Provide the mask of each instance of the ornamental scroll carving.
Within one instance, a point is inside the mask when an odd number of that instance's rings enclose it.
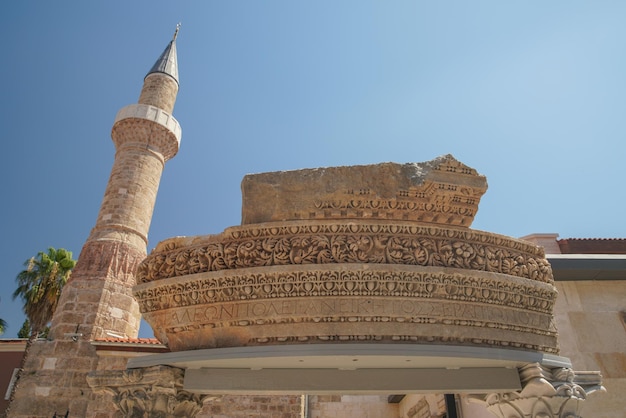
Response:
[[[474,272],[471,276],[458,269],[417,268],[410,266],[397,266],[392,269],[385,265],[350,264],[346,266],[320,265],[301,266],[297,271],[288,266],[273,267],[269,270],[249,269],[203,273],[187,277],[162,280],[135,286],[135,295],[146,320],[153,325],[156,336],[173,350],[217,346],[346,341],[399,342],[482,345],[557,353],[556,334],[551,315],[557,292],[552,285],[494,273]]]
[[[521,391],[508,393],[490,394],[483,398],[473,397],[475,401],[483,402],[491,413],[500,418],[582,418],[580,410],[583,402],[590,393],[606,391],[602,385],[602,377],[599,372],[580,372],[567,368],[548,368],[537,363],[533,363],[520,368],[520,379],[523,387]]]
[[[138,283],[211,271],[257,267],[312,264],[365,263],[392,264],[457,268],[507,274],[552,284],[552,270],[541,249],[522,241],[478,231],[423,226],[407,223],[394,224],[357,221],[346,223],[326,223],[319,221],[282,223],[276,226],[246,226],[229,228],[222,234],[188,245],[189,239],[179,240],[175,239],[163,242],[140,264],[137,275]]]
[[[373,165],[342,167],[331,167],[246,175],[242,182],[242,224],[256,224],[266,222],[297,220],[366,218],[393,221],[412,221],[443,225],[469,227],[474,219],[480,199],[487,189],[486,179],[475,170],[463,164],[450,155],[445,155],[428,162],[403,164],[387,163]]]
[[[448,155],[426,163],[400,165],[389,163],[373,166],[341,167],[245,176],[243,183],[242,225],[228,228],[218,235],[164,240],[138,267],[134,292],[143,314],[158,338],[173,351],[207,348],[256,346],[260,345],[357,342],[388,342],[482,346],[558,353],[557,334],[552,315],[556,295],[551,268],[541,248],[524,241],[467,228],[487,185],[485,178]]]
[[[556,297],[556,290],[550,285],[531,285],[523,280],[513,280],[507,276],[477,275],[469,277],[459,273],[447,273],[431,270],[426,271],[400,270],[391,271],[383,266],[375,266],[365,271],[353,266],[352,270],[316,270],[311,268],[299,271],[285,270],[260,273],[251,271],[225,276],[196,277],[158,286],[139,286],[135,288],[135,295],[143,313],[179,306],[190,306],[208,303],[219,303],[247,300],[301,297],[333,296],[350,297],[397,297],[475,302],[490,305],[498,305],[551,314]]]
[[[153,366],[155,367],[123,370],[93,372],[88,375],[87,380],[94,392],[111,395],[115,406],[125,418],[193,417],[197,415],[202,408],[206,396],[193,394],[183,389],[184,370],[178,368],[163,366]]]

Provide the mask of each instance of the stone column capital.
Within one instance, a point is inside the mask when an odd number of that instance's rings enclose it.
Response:
[[[116,407],[125,418],[150,417],[193,417],[202,409],[202,405],[206,396],[193,394],[183,389],[184,370],[179,368],[164,366],[155,366],[146,368],[93,372],[88,375],[87,380],[94,392],[112,395]]]
[[[491,413],[500,418],[582,418],[580,411],[583,402],[589,394],[598,391],[606,391],[602,385],[602,377],[599,372],[581,372],[566,368],[549,368],[538,363],[532,363],[519,368],[520,380],[523,388],[519,391],[504,393],[493,393],[473,399],[484,402]]]

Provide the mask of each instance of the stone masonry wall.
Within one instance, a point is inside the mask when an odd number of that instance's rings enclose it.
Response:
[[[96,225],[92,231],[90,240],[101,239],[125,241],[139,248],[145,248],[147,244],[147,237],[160,180],[164,165],[163,157],[159,154],[146,151],[146,145],[138,142],[124,142],[118,146],[118,150],[101,206]],[[142,121],[134,124],[148,125]],[[143,129],[150,130],[147,126]]]
[[[308,418],[327,418],[348,417],[371,418],[395,418],[399,417],[398,404],[391,404],[387,402],[387,395],[313,395],[308,397]]]
[[[140,323],[140,315],[136,301],[132,295],[131,289],[135,281],[133,274],[138,263],[146,256],[141,249],[121,243],[92,241],[85,244],[71,278],[61,296],[50,335],[54,339],[68,339],[65,334],[72,333],[82,334],[80,340],[108,337],[107,332],[136,337]]]
[[[197,416],[197,418],[286,418],[301,418],[303,397],[294,395],[276,396],[217,396],[206,401],[202,410]],[[346,417],[358,415],[342,415]]]
[[[577,281],[555,282],[559,293],[555,308],[555,318],[559,332],[559,339],[562,355],[570,358],[576,370],[600,370],[603,377],[603,385],[608,392],[591,395],[583,404],[583,416],[598,418],[624,418],[624,399],[623,395],[626,391],[626,325],[625,321],[626,305],[626,280],[618,281]]]
[[[63,415],[70,410],[70,416],[85,416],[91,393],[85,379],[86,373],[96,368],[97,360],[93,346],[87,341],[53,341],[37,340],[31,347],[27,355],[27,359],[23,373],[19,380],[14,400],[10,405],[8,417],[49,418],[55,413]]]
[[[160,108],[168,113],[172,113],[174,106],[178,90],[178,84],[172,77],[158,73],[152,73],[145,78],[144,83],[138,102],[140,104],[148,104]]]

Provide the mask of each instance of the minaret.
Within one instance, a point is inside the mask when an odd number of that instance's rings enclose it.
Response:
[[[134,272],[138,263],[146,256],[147,238],[164,163],[175,156],[178,151],[182,129],[172,114],[179,86],[176,47],[178,25],[173,38],[145,77],[138,103],[123,107],[116,116],[111,135],[116,147],[115,159],[96,223],[82,250],[76,266],[63,292],[53,321],[50,335],[52,339],[61,339],[70,334],[82,334],[81,337],[90,340],[107,337],[137,337],[140,323],[140,315],[137,304],[131,292],[135,282]]]
[[[54,411],[60,412],[71,411],[70,416],[88,416],[88,407],[91,391],[86,379],[88,373],[97,369],[99,360],[92,341],[109,337],[137,338],[140,321],[138,305],[131,292],[134,285],[136,266],[146,257],[147,237],[162,171],[166,162],[177,154],[182,131],[172,113],[178,90],[178,76],[176,50],[177,27],[174,37],[146,76],[138,102],[121,109],[116,116],[111,135],[116,148],[115,159],[96,223],[83,247],[70,279],[63,290],[54,316],[48,340],[36,340],[28,351],[24,368],[17,382],[13,400],[9,407],[8,417],[28,417],[51,416]],[[124,367],[123,363],[104,367]]]

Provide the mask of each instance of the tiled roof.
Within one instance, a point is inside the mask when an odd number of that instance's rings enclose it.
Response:
[[[93,345],[95,345],[97,350],[127,351],[142,352],[169,352],[169,349],[157,339],[153,338],[125,338],[107,337],[109,338],[104,338],[93,341]]]
[[[562,254],[626,254],[626,238],[566,238],[557,241]]]
[[[123,343],[146,344],[150,345],[151,344],[161,345],[161,343],[158,339],[154,338],[121,338],[110,337],[106,338],[98,339],[94,342]]]

